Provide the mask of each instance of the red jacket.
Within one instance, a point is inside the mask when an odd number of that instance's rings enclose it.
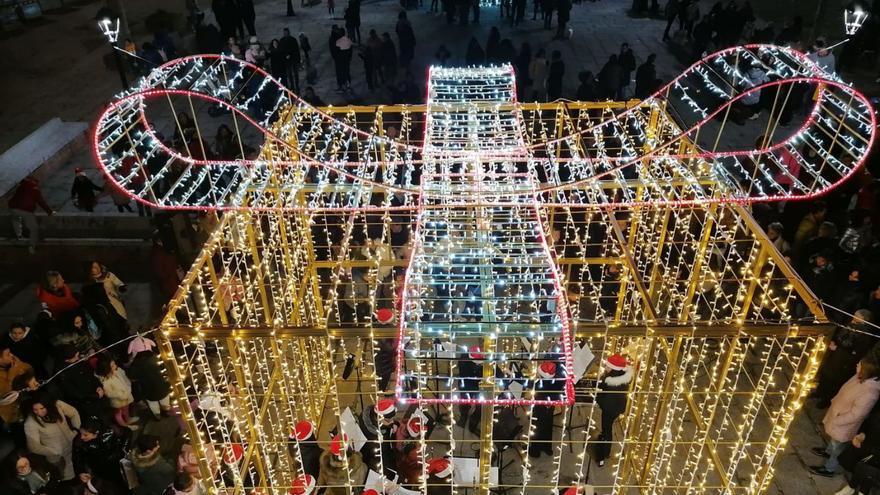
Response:
[[[37,287],[37,299],[46,304],[50,312],[56,317],[62,314],[76,309],[80,307],[79,303],[73,295],[69,286],[65,285],[60,296],[50,292],[41,286]]]
[[[9,208],[31,212],[35,212],[37,206],[42,207],[47,213],[51,214],[52,210],[46,202],[39,186],[39,181],[32,177],[28,177],[20,182],[13,196],[9,201]]]

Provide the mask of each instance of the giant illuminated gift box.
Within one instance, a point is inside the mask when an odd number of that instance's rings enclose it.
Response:
[[[110,179],[138,200],[160,208],[221,212],[220,222],[184,280],[161,325],[161,349],[207,486],[213,491],[243,489],[245,493],[286,493],[300,472],[300,445],[289,437],[295,423],[306,418],[319,425],[321,446],[340,425],[357,441],[351,418],[384,397],[396,397],[399,418],[425,414],[435,426],[412,439],[382,438],[382,442],[415,442],[421,457],[455,457],[455,491],[541,493],[588,481],[602,493],[762,493],[772,480],[774,462],[817,367],[827,322],[823,308],[755,221],[750,204],[799,200],[823,194],[859,170],[874,140],[875,116],[864,96],[790,49],[768,46],[736,47],[710,55],[644,101],[520,103],[511,67],[430,68],[426,105],[329,107],[314,109],[246,62],[218,56],[197,56],[169,62],[110,105],[94,133],[96,156]],[[624,354],[633,370],[626,411],[616,423],[610,467],[589,469],[599,431],[600,411],[594,404],[602,361],[613,354]],[[222,121],[238,136],[236,158],[210,159],[209,138]],[[769,120],[743,129],[737,125],[755,99],[767,103]],[[548,407],[556,412],[550,440],[538,433]],[[344,488],[358,494],[366,481],[352,471]],[[806,100],[806,118],[783,125]],[[544,445],[552,455],[532,459],[526,453]],[[163,136],[152,122],[159,119],[175,124]],[[258,137],[266,142],[251,153],[243,143]],[[425,493],[429,478],[424,475],[413,488]],[[758,80],[750,72],[758,66],[769,76]],[[479,407],[479,422],[462,421]]]

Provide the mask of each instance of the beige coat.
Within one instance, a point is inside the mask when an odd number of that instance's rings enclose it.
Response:
[[[841,442],[849,442],[858,432],[860,425],[870,412],[880,396],[880,380],[872,379],[862,381],[856,376],[852,376],[843,386],[833,399],[823,421],[826,434],[832,439]]]
[[[111,304],[115,310],[123,319],[127,319],[127,313],[120,293],[119,288],[125,285],[113,272],[106,271],[102,278],[95,280],[98,282],[102,283],[108,298]]]
[[[352,452],[347,455],[348,471],[346,471],[344,464],[338,460],[328,451],[324,451],[321,455],[320,460],[320,471],[316,485],[318,487],[329,487],[324,491],[325,495],[348,495],[348,489],[345,487],[352,483],[356,485],[364,483],[367,473],[367,467],[363,462],[360,452]]]
[[[32,414],[28,414],[24,427],[28,449],[33,453],[45,456],[47,460],[58,467],[64,480],[70,479],[75,475],[72,460],[72,448],[74,438],[77,434],[75,430],[80,428],[81,424],[80,415],[74,407],[58,399],[56,403],[58,410],[62,417],[60,421],[49,423],[44,422]]]
[[[100,382],[106,396],[108,397],[111,407],[116,408],[120,408],[128,406],[134,401],[132,393],[132,385],[125,372],[122,368],[117,368],[116,371],[107,377],[96,375]]]

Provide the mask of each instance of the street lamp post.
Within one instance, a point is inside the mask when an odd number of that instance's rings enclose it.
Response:
[[[98,26],[102,33],[111,45],[114,60],[123,88],[126,90],[130,89],[124,67],[122,58],[120,55],[120,50],[118,42],[119,34],[119,26],[120,22],[118,17],[113,19],[108,16],[98,20]]]

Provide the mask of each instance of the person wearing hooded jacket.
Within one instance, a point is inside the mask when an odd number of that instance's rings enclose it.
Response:
[[[611,451],[611,443],[613,439],[613,426],[615,421],[626,409],[630,384],[633,379],[633,370],[627,363],[625,358],[618,353],[609,357],[605,364],[606,371],[598,385],[599,391],[596,398],[596,402],[602,412],[601,423],[601,433],[598,438],[599,442],[596,448],[596,463],[602,468]]]
[[[161,456],[159,438],[153,435],[143,434],[138,437],[135,449],[128,455],[137,475],[138,485],[134,490],[134,495],[158,495],[173,481],[175,469],[166,459]]]
[[[397,451],[394,444],[399,424],[394,418],[396,411],[393,399],[381,399],[375,405],[371,405],[364,409],[358,424],[368,440],[360,450],[363,462],[372,470],[383,474],[389,479],[394,479],[397,465]],[[382,441],[379,441],[380,433]]]
[[[330,448],[322,453],[320,457],[320,471],[317,483],[317,487],[325,487],[324,495],[348,495],[349,489],[345,487],[353,480],[365,480],[367,473],[367,467],[360,452],[356,452],[348,445],[346,436],[337,435],[331,440]]]
[[[826,477],[834,476],[839,468],[838,457],[859,433],[859,429],[880,397],[880,366],[873,355],[867,355],[858,363],[855,375],[848,380],[832,400],[829,408],[822,421],[825,433],[830,438],[824,450],[820,448],[814,448],[813,453],[825,458],[825,464],[809,467],[811,473]]]
[[[289,455],[296,465],[300,466],[297,472],[317,478],[320,472],[320,460],[323,450],[317,442],[314,425],[310,421],[304,420],[296,424],[293,432],[289,435],[287,447]]]
[[[145,400],[153,415],[158,418],[162,413],[170,409],[170,385],[163,375],[156,357],[151,350],[150,344],[156,346],[151,340],[139,338],[132,342],[129,348],[129,354],[133,356],[128,372],[128,378],[132,381],[134,395],[136,400]]]

